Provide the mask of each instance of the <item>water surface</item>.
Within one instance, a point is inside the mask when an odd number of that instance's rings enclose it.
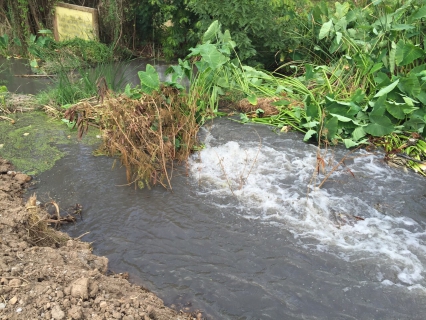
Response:
[[[330,149],[325,159],[334,164],[346,155],[345,167],[341,167],[332,174],[321,189],[308,188],[316,178],[313,174],[317,157],[315,146],[303,143],[301,135],[290,133],[277,135],[265,126],[243,125],[224,119],[218,119],[202,129],[200,136],[206,147],[173,175],[173,193],[156,186],[151,190],[137,190],[126,185],[124,170],[112,159],[92,156],[90,148],[81,144],[62,147],[69,155],[57,162],[55,167],[39,176],[38,197],[43,200],[55,199],[64,208],[79,201],[84,207],[83,221],[66,229],[73,237],[91,231],[83,240],[93,242],[94,252],[108,257],[113,271],[129,271],[132,280],[157,293],[166,303],[203,310],[208,319],[423,319],[425,311],[425,265],[426,180],[412,173],[389,168],[382,161],[383,155],[358,151],[350,155],[342,148]],[[317,180],[325,178],[320,174]]]

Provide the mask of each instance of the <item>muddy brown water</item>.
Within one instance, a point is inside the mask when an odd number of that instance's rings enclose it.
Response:
[[[108,257],[113,272],[130,272],[130,279],[157,293],[166,303],[180,308],[201,309],[208,319],[422,319],[425,313],[426,284],[425,277],[426,257],[426,180],[411,172],[389,168],[383,162],[383,153],[374,154],[358,151],[345,161],[345,166],[334,173],[320,190],[308,191],[315,165],[316,151],[314,146],[303,143],[301,135],[294,133],[276,134],[267,127],[239,124],[226,119],[218,119],[203,127],[199,135],[206,148],[193,156],[186,166],[177,167],[173,179],[173,193],[160,187],[138,190],[128,186],[124,171],[114,159],[92,156],[93,147],[80,144],[59,146],[68,154],[50,170],[36,177],[37,183],[29,193],[36,192],[41,201],[56,200],[63,209],[80,202],[84,209],[82,220],[66,228],[73,238],[90,231],[82,240],[93,242],[94,253]],[[348,151],[335,147],[327,156],[338,162]]]

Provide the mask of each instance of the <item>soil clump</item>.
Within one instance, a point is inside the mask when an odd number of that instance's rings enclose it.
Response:
[[[34,197],[25,205],[22,199],[25,185],[31,177],[14,172],[10,163],[0,157],[0,316],[0,320],[27,319],[120,319],[125,320],[140,319],[144,320],[155,319],[177,319],[181,320],[200,319],[200,313],[194,316],[165,307],[162,301],[152,293],[127,281],[127,276],[107,275],[108,258],[93,255],[89,244],[69,236],[48,226],[48,214],[37,205]]]

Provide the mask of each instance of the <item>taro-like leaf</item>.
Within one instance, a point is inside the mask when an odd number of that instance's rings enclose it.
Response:
[[[399,119],[401,120],[405,118],[405,114],[402,108],[401,104],[398,103],[388,102],[386,104],[386,109],[394,118]]]
[[[410,16],[408,17],[408,21],[412,22],[413,21],[418,19],[425,18],[426,16],[426,6],[422,6],[417,10]]]
[[[318,107],[315,104],[311,103],[307,103],[306,110],[306,114],[307,116],[313,118],[311,119],[315,119],[319,117]]]
[[[214,20],[208,28],[206,32],[204,33],[202,41],[205,43],[208,41],[214,40],[215,39],[217,34],[220,29],[220,26],[218,20]]]
[[[350,6],[348,2],[341,3],[337,2],[335,4],[336,11],[334,15],[339,19],[343,18],[348,12],[350,8]]]
[[[420,94],[421,90],[421,86],[416,75],[411,73],[406,77],[402,77],[399,82],[398,87],[401,91],[412,97],[416,97]]]
[[[154,91],[159,91],[160,85],[159,76],[155,69],[152,65],[148,64],[147,64],[145,73],[144,71],[140,71],[139,70],[138,75],[140,79],[141,85],[142,90],[147,93],[150,94]]]
[[[331,115],[339,120],[339,121],[344,122],[348,122],[352,121],[352,119],[338,114],[332,114],[331,112],[330,116]]]
[[[391,133],[394,131],[394,127],[391,121],[388,117],[383,115],[383,116],[370,115],[370,119],[371,123],[364,127],[365,132],[373,136],[383,136]]]
[[[366,134],[366,133],[363,127],[356,127],[352,133],[352,137],[354,141],[357,141],[364,137]]]
[[[398,85],[399,81],[399,79],[398,79],[389,85],[379,90],[379,92],[373,97],[380,97],[390,92]]]
[[[209,66],[212,70],[214,70],[228,61],[227,57],[220,52],[218,50],[215,45],[211,44],[204,44],[200,46],[200,53],[203,59]]]
[[[332,140],[335,136],[337,132],[338,128],[338,119],[337,117],[333,117],[331,118],[326,120],[324,125],[323,132],[326,133],[327,139]]]
[[[348,149],[354,147],[358,145],[359,144],[351,139],[343,139],[343,141],[345,145],[346,148]]]
[[[351,101],[355,102],[355,103],[359,104],[364,101],[365,97],[365,94],[361,88],[358,88],[353,94],[351,97]]]
[[[333,24],[332,20],[329,20],[329,21],[323,24],[320,30],[319,35],[319,40],[321,40],[326,37],[327,37],[333,25]]]
[[[421,58],[425,55],[425,51],[418,47],[410,43],[404,43],[404,41],[400,40],[397,44],[395,55],[395,60],[397,65],[400,66],[404,66],[411,63],[417,59]]]
[[[313,135],[315,135],[317,133],[316,130],[313,130],[311,129],[307,131],[304,137],[303,141],[305,141],[305,142],[311,139]]]
[[[415,27],[413,25],[403,24],[393,24],[391,30],[397,31],[410,30],[414,29]]]

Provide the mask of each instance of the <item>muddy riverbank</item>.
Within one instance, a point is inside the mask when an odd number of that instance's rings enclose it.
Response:
[[[176,311],[164,306],[163,302],[151,292],[128,282],[126,274],[106,275],[108,267],[108,258],[99,257],[92,254],[90,245],[61,232],[46,228],[44,213],[31,203],[24,204],[22,198],[25,185],[29,181],[29,176],[15,173],[11,164],[4,159],[0,159],[0,302],[0,319],[121,319],[125,320],[136,319],[201,319],[201,314],[193,316]]]

